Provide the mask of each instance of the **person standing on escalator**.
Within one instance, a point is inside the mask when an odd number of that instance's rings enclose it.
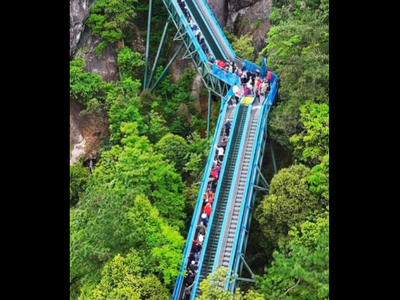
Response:
[[[229,136],[231,127],[231,122],[228,120],[225,124],[225,132],[226,136]]]

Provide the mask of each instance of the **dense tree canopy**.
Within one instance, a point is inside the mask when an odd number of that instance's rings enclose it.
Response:
[[[329,106],[326,104],[318,104],[307,101],[306,104],[300,107],[300,123],[304,125],[301,132],[292,136],[290,140],[294,147],[295,157],[298,158],[304,162],[314,165],[321,162],[322,158],[329,153]]]
[[[107,44],[122,40],[126,36],[127,32],[126,32],[132,25],[133,18],[136,17],[135,6],[138,0],[97,0],[91,8],[89,17],[87,23],[92,29],[94,33],[100,35],[104,40],[96,47],[99,55]]]
[[[131,252],[125,258],[118,254],[109,262],[103,267],[101,274],[102,275],[100,283],[96,285],[94,289],[87,289],[77,300],[118,300],[122,299],[141,300],[149,299],[150,300],[164,300],[168,298],[169,294],[167,289],[162,284],[156,276],[147,272],[143,265],[141,257],[135,252]]]
[[[264,277],[257,277],[259,290],[265,297],[265,299],[270,300],[280,299],[285,300],[329,300],[329,214],[326,213],[317,218],[315,222],[307,221],[301,224],[300,230],[293,228],[289,234],[291,239],[287,248],[274,253],[274,261]]]
[[[232,274],[228,269],[221,267],[222,268],[217,268],[214,274],[210,274],[207,278],[200,283],[201,295],[195,299],[200,300],[207,300],[211,299],[218,300],[264,300],[263,296],[251,290],[245,293],[239,289],[236,290],[235,293],[231,293],[229,290],[225,290],[224,286],[226,282],[233,283],[237,274]]]
[[[303,221],[321,211],[322,206],[318,199],[309,189],[308,179],[311,174],[311,170],[303,165],[294,165],[288,168],[282,169],[273,177],[270,188],[270,192],[263,200],[257,210],[256,217],[259,222],[268,244],[276,248],[281,240],[286,237],[290,229],[294,226],[299,226]]]
[[[289,138],[299,130],[300,108],[307,100],[315,102],[329,103],[329,25],[326,21],[326,14],[329,14],[329,5],[324,0],[321,4],[317,1],[308,2],[304,8],[300,2],[289,0],[279,9],[275,9],[271,16],[277,24],[271,28],[268,34],[267,47],[261,52],[268,56],[268,67],[278,74],[281,82],[279,91],[281,103],[272,113],[270,123],[272,137],[284,146],[289,146]],[[312,7],[316,5],[322,6],[319,10],[311,9],[308,5]]]

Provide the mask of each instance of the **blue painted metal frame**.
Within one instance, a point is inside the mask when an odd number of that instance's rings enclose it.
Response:
[[[193,0],[196,1],[202,1],[204,4],[214,22],[216,29],[217,29],[224,40],[227,46],[230,50],[233,58],[237,57],[237,56],[228,40],[227,39],[219,24],[219,23],[215,17],[215,16],[209,7],[207,2],[204,0]]]
[[[170,1],[173,5],[174,6],[176,11],[180,17],[182,23],[186,29],[187,33],[192,39],[192,40],[196,41],[194,44],[197,51],[198,51],[203,62],[208,62],[208,60],[196,38],[191,27],[178,4],[177,1]],[[188,10],[192,18],[194,19],[191,12],[190,11],[188,7]],[[171,19],[175,22],[174,18]],[[176,27],[178,27],[176,23]],[[165,0],[162,1],[165,2]],[[166,3],[165,4],[167,7]]]
[[[257,137],[256,143],[256,147],[253,147],[250,163],[252,169],[248,176],[244,194],[246,197],[242,204],[240,216],[238,222],[240,225],[240,229],[236,232],[232,255],[234,259],[230,261],[229,268],[233,270],[237,274],[240,263],[240,256],[242,253],[247,228],[249,220],[249,214],[254,202],[255,194],[253,188],[257,173],[257,168],[260,162],[261,147],[265,147],[264,135],[266,134],[266,130],[268,115],[276,95],[277,85],[277,79],[272,84],[271,90],[262,106],[255,136]],[[229,289],[233,291],[235,287],[235,283],[229,287],[230,283],[226,282],[225,289]],[[244,220],[242,220],[244,216]]]
[[[173,299],[175,300],[180,293],[181,288],[182,284],[183,275],[186,267],[187,259],[189,256],[196,228],[200,219],[202,211],[201,210],[203,202],[203,195],[205,192],[207,186],[209,175],[211,171],[212,163],[216,151],[215,146],[219,139],[223,124],[222,120],[223,120],[226,114],[228,106],[227,103],[229,99],[233,94],[232,88],[228,93],[225,98],[222,102],[221,108],[218,120],[216,126],[217,130],[214,135],[209,155],[207,161],[204,175],[202,181],[193,216],[187,239],[183,253],[181,273],[178,277],[173,291]],[[210,220],[209,223],[210,225],[212,220]],[[206,237],[207,240],[207,234]]]
[[[222,225],[222,229],[225,229],[227,219],[228,219],[229,210],[231,202],[234,197],[233,196],[234,184],[232,184],[230,188],[227,205],[227,208],[224,215],[224,220]],[[249,117],[251,113],[252,103],[249,103],[249,108],[247,112],[244,128],[247,128],[249,123]],[[241,160],[241,153],[240,155],[236,161],[235,165],[235,169],[234,178],[237,178],[238,168],[239,163]],[[215,253],[220,253],[222,242],[224,235],[221,235],[218,243],[217,252]],[[239,149],[241,149],[239,151],[243,148],[244,142],[246,138],[246,134],[244,133],[241,138]],[[218,260],[215,260],[214,263],[212,272],[214,273],[218,265]],[[232,182],[236,182],[236,179],[235,181]],[[240,224],[239,221],[238,224]],[[254,97],[253,100],[254,102]]]
[[[187,49],[184,57],[187,58],[191,57],[197,70],[201,76],[206,87],[222,98],[226,95],[231,87],[231,85],[212,74],[212,64],[208,62],[204,53],[205,52],[199,50],[200,45],[195,37],[191,28],[179,6],[174,0],[162,0],[177,29],[177,33],[174,38],[174,40],[182,40]]]
[[[221,183],[223,179],[226,167],[225,166],[229,154],[232,139],[229,137],[228,143],[226,147],[225,155],[222,166],[215,194],[214,196],[213,209],[210,216],[209,224],[210,224],[207,228],[207,232],[211,232],[211,228],[213,221],[216,208],[218,202]],[[199,282],[199,278],[203,264],[201,264],[198,269],[196,275],[195,279],[195,283],[192,290],[192,294],[190,299],[194,299],[195,293],[198,287]],[[231,131],[230,136],[233,136],[233,132],[237,120],[237,116],[239,111],[239,104],[236,108],[235,115],[232,124],[231,128],[234,128]],[[203,243],[203,249],[206,249],[208,243],[209,237],[207,233]],[[202,263],[204,260],[205,251],[202,251],[201,255],[199,259]],[[232,93],[230,97],[234,94],[231,88]]]
[[[209,62],[206,55],[205,56],[204,52],[201,47],[199,42],[197,40],[196,36],[193,34],[194,37],[194,40],[196,40],[196,44],[195,42],[196,48],[197,50],[202,52],[203,56],[202,55],[202,59],[204,55],[205,59],[205,62]],[[191,18],[194,22],[194,24],[198,24],[197,23],[189,7],[187,5],[186,7],[189,13]],[[178,10],[183,14],[182,10],[180,8],[179,5],[176,0],[175,0],[171,2],[173,2],[175,5],[176,3],[175,7],[179,7],[179,8],[175,8]],[[186,17],[185,16],[185,20],[189,27],[192,32],[193,33],[193,31],[190,27],[190,25],[187,21]],[[206,39],[204,38],[205,41],[207,45],[208,49],[210,49],[210,47]],[[220,46],[217,43],[218,47]]]
[[[233,55],[235,55],[232,48],[230,44],[227,40],[216,19],[205,0],[193,0],[194,5],[197,9],[199,13],[199,14],[203,20],[212,36],[214,35],[212,30],[207,20],[204,16],[199,6],[198,1],[202,1],[205,8],[206,9],[213,20],[215,25],[216,30],[218,30],[225,42],[228,47],[227,48],[232,51]],[[229,60],[225,52],[222,48],[218,40],[214,37],[214,40],[221,52],[224,56],[225,60]]]
[[[217,65],[213,64],[212,65],[212,71],[213,75],[214,75],[222,80],[223,80],[229,84],[234,85],[234,84],[239,85],[239,78],[236,74],[228,72],[218,67]]]

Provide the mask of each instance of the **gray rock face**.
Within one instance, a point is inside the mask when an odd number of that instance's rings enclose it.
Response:
[[[113,81],[117,79],[116,73],[117,73],[115,46],[111,45],[107,46],[103,51],[101,57],[97,57],[94,49],[101,41],[100,37],[93,35],[91,29],[85,26],[85,21],[89,15],[89,11],[95,0],[70,0],[70,58],[77,56],[83,57],[85,61],[85,71],[92,72],[101,75],[104,81]]]
[[[216,18],[221,28],[229,31],[240,37],[246,34],[250,34],[253,38],[253,43],[256,53],[260,52],[266,45],[266,37],[271,25],[268,18],[271,10],[272,0],[223,0],[219,1],[209,0],[205,0]]]
[[[272,1],[270,0],[260,0],[253,3],[253,5],[241,9],[236,13],[230,14],[230,15],[227,21],[227,29],[233,31],[238,36],[242,36],[246,34],[250,34],[253,38],[253,44],[255,48],[255,54],[259,53],[266,45],[266,41],[267,34],[271,26],[271,24],[269,20],[269,16],[271,11]],[[236,4],[232,4],[229,8],[234,8]],[[239,0],[232,0],[237,1]]]
[[[229,0],[221,0],[217,1],[213,0],[205,0],[207,3],[210,9],[213,13],[221,28],[224,28],[229,14],[228,7],[228,1],[231,1]]]
[[[85,21],[89,14],[89,5],[88,0],[70,0],[70,59],[74,55],[76,48],[85,27]]]
[[[228,6],[230,11],[238,12],[241,9],[246,8],[252,6],[258,2],[260,1],[258,0],[228,0],[229,4]]]
[[[80,43],[78,45],[77,56],[83,56],[85,61],[85,71],[95,73],[100,75],[102,79],[108,82],[117,80],[117,68],[116,61],[117,53],[116,55],[115,45],[110,44],[104,48],[100,57],[99,58],[95,52],[95,48],[101,41],[100,37],[92,34],[92,30],[88,27],[86,27],[81,39]]]

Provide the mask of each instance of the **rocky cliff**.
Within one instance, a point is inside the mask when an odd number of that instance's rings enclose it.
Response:
[[[260,52],[266,45],[266,37],[271,25],[269,21],[269,16],[272,4],[272,0],[222,0],[218,1],[210,0],[206,0],[210,8],[214,14],[221,28],[233,33],[238,37],[249,34],[253,37],[253,43],[256,53]]]

